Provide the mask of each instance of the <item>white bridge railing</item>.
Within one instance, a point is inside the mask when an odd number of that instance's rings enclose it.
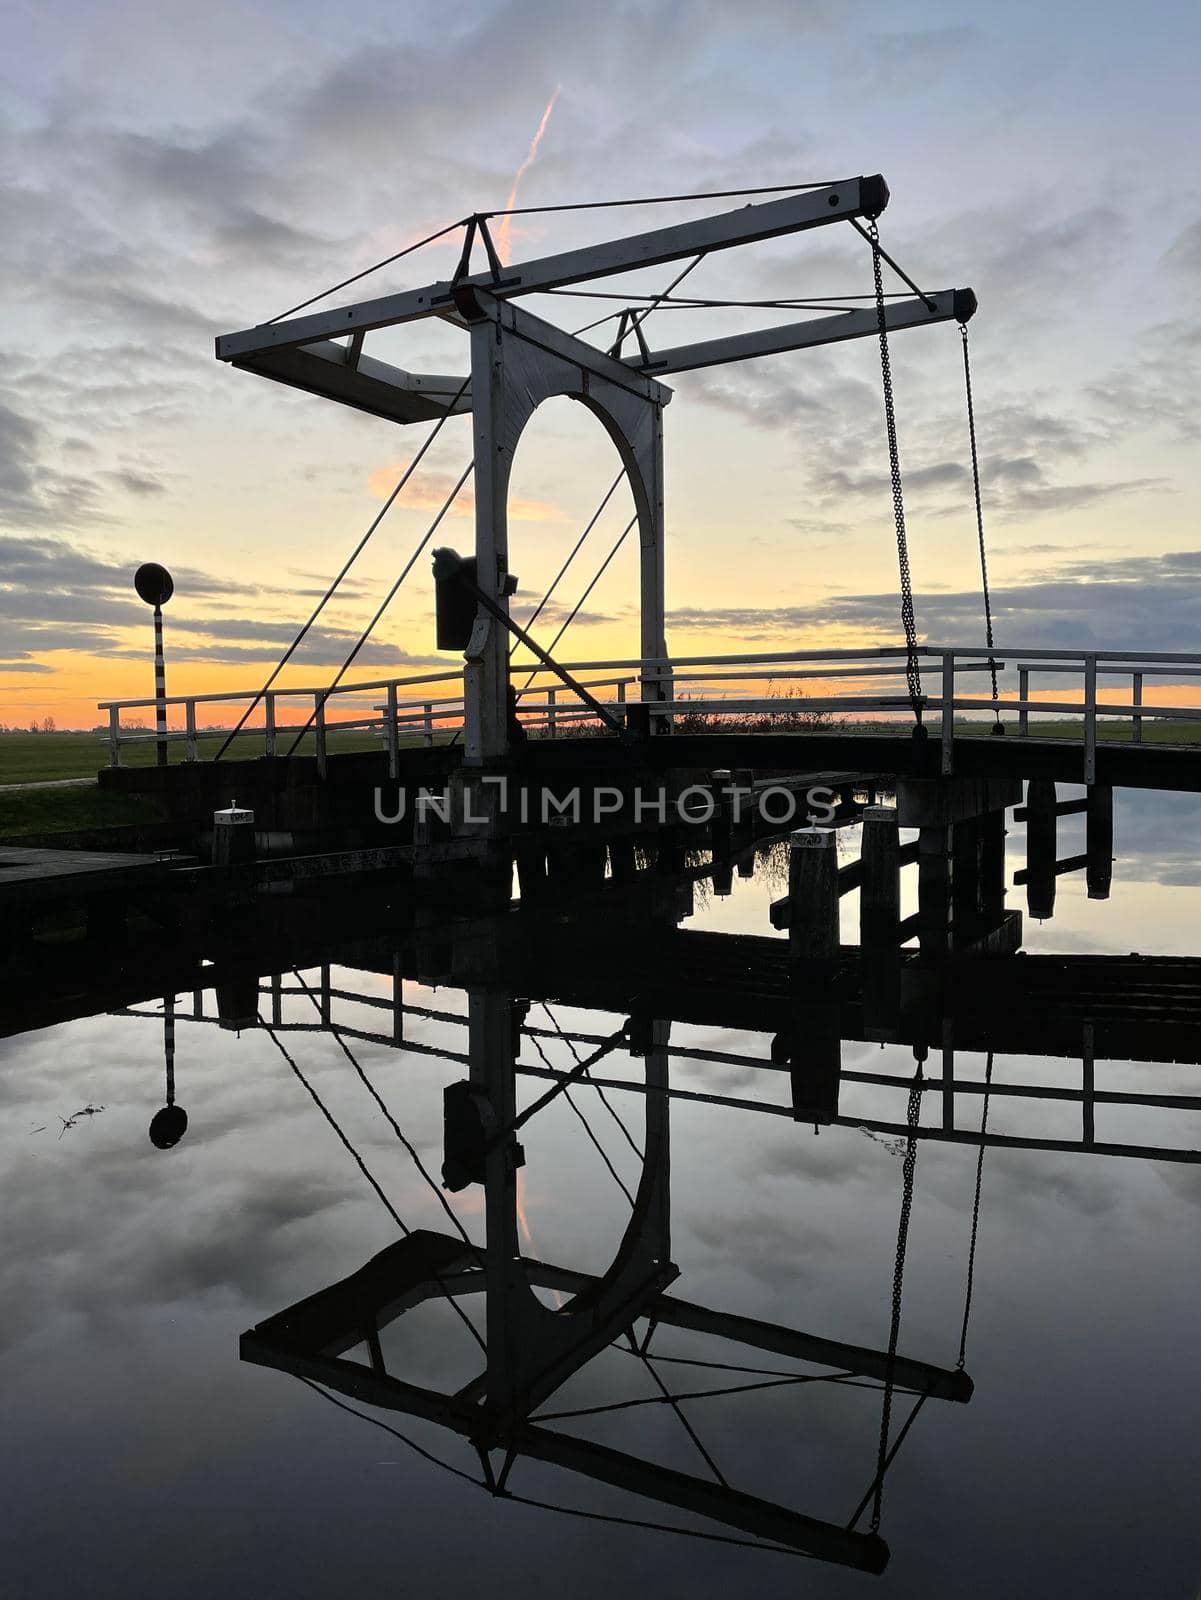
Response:
[[[702,719],[717,731],[731,719],[780,719],[826,727],[833,718],[872,723],[912,720],[904,647],[878,647],[865,650],[816,650],[651,659],[587,660],[561,664],[589,692],[612,691],[600,704],[622,720],[634,705],[648,703],[662,727],[668,718]],[[321,776],[325,775],[331,735],[366,734],[381,741],[388,754],[390,775],[397,776],[401,746],[417,742],[427,745],[462,731],[464,714],[462,666],[420,675],[326,686],[274,687],[259,697],[258,689],[107,702],[109,765],[119,766],[126,747],[182,742],[185,761],[199,761],[201,741],[226,739],[230,725],[258,699],[233,754],[283,755],[305,729]],[[953,772],[955,717],[990,718],[994,709],[990,682],[974,693],[961,692],[961,677],[998,672],[998,710],[1017,736],[1032,736],[1032,718],[1079,718],[1083,782],[1095,781],[1097,733],[1103,718],[1129,722],[1131,741],[1142,742],[1146,720],[1201,721],[1201,704],[1163,704],[1145,699],[1148,680],[1180,685],[1201,677],[1200,654],[1033,650],[1009,651],[920,645],[923,715],[941,738],[941,770]],[[526,730],[553,738],[560,729],[598,721],[597,716],[539,661],[513,662],[511,675],[520,695],[516,712]],[[183,721],[162,733],[122,723],[123,714],[160,710]],[[1073,680],[1057,698],[1031,695],[1031,679],[1045,674]],[[1101,678],[1129,679],[1130,699],[1099,699]],[[199,718],[229,708],[221,726],[201,726]]]

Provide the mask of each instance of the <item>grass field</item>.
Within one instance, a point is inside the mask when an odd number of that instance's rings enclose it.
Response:
[[[159,806],[152,798],[109,793],[92,786],[66,788],[0,789],[0,841],[31,835],[61,833],[153,823],[164,820]]]
[[[87,777],[108,765],[109,753],[106,735],[64,732],[47,734],[0,734],[0,786]],[[328,753],[381,748],[380,740],[370,733],[357,730],[344,733],[331,729],[326,736]],[[121,757],[123,766],[146,767],[156,764],[156,747],[152,739],[147,742],[122,746]],[[227,754],[227,759],[253,759],[263,754],[263,738],[261,732],[237,736]],[[222,742],[217,737],[199,741],[200,760],[213,760]],[[168,748],[172,765],[183,762],[185,750],[184,741],[174,741]],[[298,754],[314,754],[314,737],[310,734],[302,741]],[[281,729],[277,747],[283,753],[291,745]]]
[[[1144,718],[1142,729],[1142,743],[1187,745],[1201,742],[1201,721],[1185,720],[1155,720]],[[1081,742],[1083,735],[1083,719],[1031,721],[1028,736]],[[1098,720],[1098,742],[1133,742],[1133,732],[1128,720]],[[956,719],[955,732],[962,735],[988,734],[992,726],[991,721],[969,721]],[[1002,719],[1010,736],[1017,736],[1017,718],[1013,715],[1006,717],[1003,711]],[[937,727],[937,715],[932,722],[932,733]]]

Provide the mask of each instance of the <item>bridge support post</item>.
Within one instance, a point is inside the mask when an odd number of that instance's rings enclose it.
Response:
[[[516,436],[531,407],[516,422],[508,415],[507,346],[490,320],[480,318],[470,326],[474,463],[476,583],[481,591],[507,614],[508,539],[507,516],[508,487]],[[508,753],[508,632],[497,619],[480,611],[467,652],[469,665],[464,678],[464,765],[480,766],[505,760]]]
[[[862,880],[860,890],[860,946],[898,940],[900,911],[900,862],[897,814],[894,808],[868,805],[863,812],[861,852],[862,864]]]
[[[718,897],[727,897],[732,891],[733,872],[732,859],[732,828],[729,789],[732,780],[730,769],[716,769],[711,774],[711,789],[715,808],[711,822],[711,845],[713,860],[713,890]]]
[[[833,829],[812,827],[794,831],[790,837],[789,874],[789,946],[791,958],[813,972],[833,977],[839,953],[839,902],[837,876],[837,835]]]
[[[861,944],[860,953],[864,1037],[872,1041],[891,1042],[899,1039],[901,1010],[901,958],[899,945],[895,939],[881,939]]]
[[[922,827],[919,831],[918,858],[918,928],[920,949],[925,956],[946,954],[950,940],[952,872],[951,863],[951,827],[944,825]]]
[[[608,852],[610,876],[615,883],[626,884],[633,882],[637,875],[637,864],[634,840],[629,836],[611,838],[608,843]]]
[[[1056,890],[1057,817],[1055,784],[1049,780],[1031,779],[1027,787],[1026,818],[1027,908],[1030,915],[1040,921],[1049,919],[1054,913]]]
[[[970,818],[955,824],[950,830],[952,932],[954,943],[959,947],[973,936],[983,922],[983,897],[979,819]]]
[[[994,927],[1004,914],[1006,816],[1004,811],[996,811],[983,816],[979,822],[979,866],[981,881],[981,909],[987,926]]]
[[[1113,842],[1113,786],[1094,784],[1088,791],[1086,816],[1087,892],[1090,899],[1108,899],[1110,892],[1112,876]]]
[[[831,993],[799,1001],[794,1009],[791,1038],[787,1041],[793,1120],[804,1123],[829,1124],[837,1117],[841,1072],[840,1004]]]
[[[662,701],[672,696],[671,668],[666,661],[663,461],[663,420],[661,407],[656,407],[648,417],[649,433],[640,452],[646,503],[637,505],[640,543],[640,606],[641,610],[640,651],[644,664],[641,670],[640,691],[644,702]],[[662,731],[663,718],[653,718],[651,732]],[[649,670],[645,664],[651,658],[663,664]]]

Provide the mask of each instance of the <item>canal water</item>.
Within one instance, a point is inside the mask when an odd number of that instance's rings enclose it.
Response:
[[[916,1139],[898,1340],[900,1354],[953,1374],[960,1356],[975,1388],[967,1404],[932,1395],[921,1404],[882,1482],[878,1529],[891,1555],[881,1576],[816,1559],[654,1491],[687,1478],[832,1525],[869,1533],[885,1392],[880,1379],[694,1329],[659,1324],[644,1358],[619,1340],[586,1360],[535,1410],[534,1423],[641,1464],[622,1481],[520,1454],[495,1495],[474,1446],[450,1427],[240,1356],[242,1334],[353,1273],[411,1229],[485,1236],[483,1189],[441,1190],[444,1086],[466,1076],[468,998],[461,988],[404,983],[400,1043],[395,1042],[392,977],[328,951],[329,967],[284,974],[283,993],[258,999],[267,1027],[219,1027],[213,995],[175,997],[174,1093],[188,1128],[173,1148],[155,1148],[146,1129],[166,1098],[163,1001],[0,1041],[2,1587],[7,1597],[438,1595],[669,1595],[1193,1597],[1201,1580],[1201,1387],[1198,1383],[1200,1166],[1187,1161],[996,1145]],[[788,1072],[770,1068],[770,1035],[675,1022],[671,1034],[670,1179],[672,1298],[879,1353],[889,1349],[907,1140],[865,1124],[905,1124],[914,1053],[902,1045],[843,1040],[843,1070],[896,1075],[896,1087],[843,1079],[838,1124],[815,1127],[788,1116]],[[599,1091],[581,1074],[520,1129],[520,1252],[584,1275],[605,1273],[629,1224],[646,1130],[645,1062],[619,1048],[592,1071],[634,1086]],[[1201,801],[1123,791],[1116,796],[1113,893],[1090,901],[1080,872],[1059,879],[1054,919],[1024,926],[1030,953],[1201,955]],[[383,1328],[378,1356],[394,1379],[452,1395],[480,1371],[485,1297],[434,1294]],[[616,991],[605,1009],[534,1003],[525,1016],[516,1106],[526,1108],[623,1024],[633,997]],[[1095,1142],[1201,1152],[1201,1115],[1184,1108],[1097,1103]],[[684,928],[766,936],[779,867],[768,861],[725,897],[697,884]],[[1079,1101],[990,1095],[990,1134],[1077,1142]],[[1197,1065],[1097,1061],[1096,1090],[1201,1098]],[[1081,1060],[995,1054],[993,1084],[1080,1089]],[[916,1405],[893,1371],[889,1448]],[[965,1089],[955,1099],[958,1123],[978,1129],[985,1097]],[[955,1076],[981,1087],[985,1056],[957,1051]],[[1059,856],[1082,850],[1083,818],[1061,823]],[[1010,823],[1007,873],[1023,866],[1023,827]],[[921,1126],[938,1127],[944,1108],[936,1091],[921,1103]],[[372,1352],[358,1342],[344,1353],[370,1375]],[[856,938],[855,897],[846,897],[844,939]],[[538,1295],[552,1309],[568,1296],[552,1286]]]

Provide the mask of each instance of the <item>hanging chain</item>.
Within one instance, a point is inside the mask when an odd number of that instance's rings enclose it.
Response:
[[[982,1114],[973,1206],[965,1292],[965,1302],[956,1370],[962,1371],[965,1365],[968,1330],[974,1284],[974,1272],[978,1233],[984,1159],[986,1146],[985,1140],[988,1118],[990,1093],[994,1061],[994,1053],[990,1051],[987,1056]]]
[[[868,220],[867,231],[872,247],[874,282],[883,392],[901,591],[901,616],[904,629],[907,655],[906,672],[909,696],[918,727],[922,722],[921,683],[900,463],[886,318],[886,304],[883,286],[882,262],[877,221],[873,218]]]
[[[958,324],[962,342],[965,387],[976,522],[977,527],[982,583],[991,686],[996,731],[1003,731],[998,705],[997,662],[991,653],[994,646],[994,638],[983,515],[970,362],[968,329],[966,323]]]
[[[902,1193],[894,1267],[890,1332],[885,1375],[877,1469],[874,1487],[871,1532],[878,1533],[881,1517],[883,1483],[887,1464],[895,1365],[900,1326],[906,1251],[912,1205],[917,1146],[917,1128],[920,1118],[923,1077],[922,1064],[920,1058],[909,1093],[907,1112],[907,1144],[902,1166]]]

